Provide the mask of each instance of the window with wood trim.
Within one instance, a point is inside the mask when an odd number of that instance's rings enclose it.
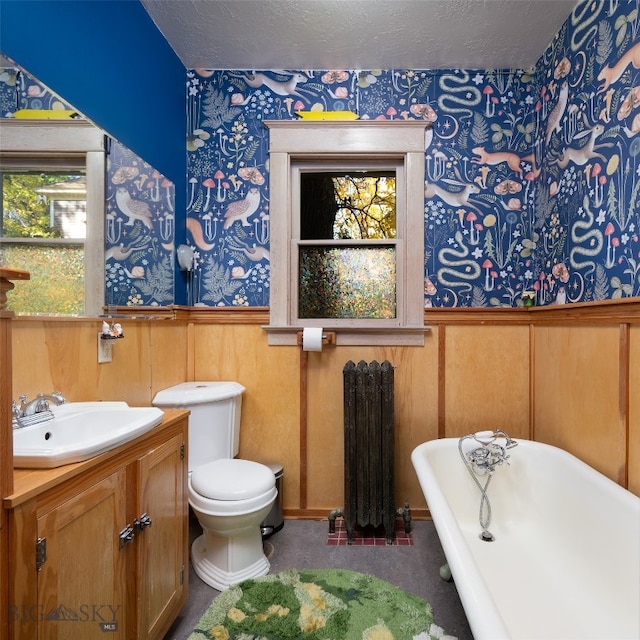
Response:
[[[271,286],[269,344],[294,344],[299,329],[308,326],[321,326],[338,332],[338,344],[422,344],[424,339],[424,143],[425,123],[416,121],[404,122],[314,122],[277,121],[266,123],[270,130],[270,160]]]
[[[0,264],[29,271],[32,277],[9,302],[9,308],[18,313],[67,315],[100,314],[104,300],[104,249],[105,167],[104,134],[87,122],[47,121],[2,119],[0,123],[0,190],[3,196],[0,214]]]

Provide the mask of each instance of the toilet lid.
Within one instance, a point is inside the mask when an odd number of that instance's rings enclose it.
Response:
[[[252,498],[263,494],[275,486],[275,475],[267,466],[251,461],[239,459],[220,459],[200,466],[191,473],[191,486],[199,494],[204,497],[215,500],[233,500],[237,501]]]
[[[245,391],[245,387],[239,383],[231,381],[196,381],[181,383],[158,392],[153,399],[154,406],[163,407],[186,407],[193,405],[220,401],[239,396]]]

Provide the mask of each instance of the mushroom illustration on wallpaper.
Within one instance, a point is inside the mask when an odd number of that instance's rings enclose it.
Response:
[[[120,241],[122,233],[122,219],[113,212],[109,211],[106,215],[106,220],[105,231],[106,239],[110,245],[115,245]]]
[[[165,212],[164,216],[160,216],[160,233],[161,239],[165,242],[169,242],[173,235],[174,223],[174,215],[170,212]]]
[[[474,246],[478,244],[480,239],[479,233],[482,228],[482,225],[478,226],[476,222],[478,218],[477,214],[473,211],[469,211],[465,218],[469,225],[469,243]]]
[[[190,186],[189,189],[189,202],[187,205],[187,210],[191,209],[194,203],[196,186],[198,183],[198,178],[192,177],[188,181]]]
[[[147,184],[150,199],[154,202],[159,202],[161,197],[160,192],[160,183],[163,176],[158,170],[153,170],[151,178]]]
[[[486,100],[485,109],[485,115],[488,117],[492,117],[495,115],[496,103],[492,97],[494,91],[490,85],[486,85],[483,91]]]
[[[163,178],[160,184],[161,188],[164,189],[165,197],[167,204],[168,209],[172,212],[174,208],[173,205],[172,191],[173,187],[173,182],[168,179],[163,177]]]
[[[605,228],[604,234],[607,239],[606,261],[604,265],[608,268],[612,268],[615,263],[615,257],[616,247],[618,247],[620,243],[619,239],[613,235],[615,232],[615,228],[610,221]]]
[[[497,273],[492,270],[493,265],[492,261],[487,258],[483,263],[482,267],[485,271],[485,282],[484,287],[485,291],[490,291],[494,289],[495,279],[497,277]]]
[[[225,201],[227,197],[227,192],[230,186],[225,179],[225,174],[221,170],[217,170],[214,176],[217,185],[215,198],[218,203],[221,203]]]
[[[211,199],[211,191],[216,188],[216,184],[213,178],[207,178],[202,182],[202,186],[206,188],[206,193],[205,200],[202,211],[205,212],[209,210]]]

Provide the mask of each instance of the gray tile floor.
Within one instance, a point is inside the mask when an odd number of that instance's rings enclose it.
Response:
[[[283,529],[265,541],[265,550],[270,560],[272,574],[286,569],[317,568],[344,568],[374,575],[427,600],[432,606],[436,623],[460,640],[474,640],[453,582],[445,582],[439,576],[439,570],[445,561],[443,552],[432,521],[412,521],[413,545],[373,547],[359,546],[327,546],[328,521],[294,520],[285,520]],[[186,640],[204,612],[219,592],[205,584],[198,578],[190,567],[190,598],[164,640]],[[197,520],[190,518],[190,535],[193,540],[200,532]]]

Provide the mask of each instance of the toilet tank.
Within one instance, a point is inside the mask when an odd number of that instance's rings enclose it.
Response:
[[[200,381],[182,383],[157,392],[152,404],[163,409],[181,409],[190,411],[189,423],[188,466],[189,472],[201,465],[222,458],[233,458],[239,453],[239,440],[242,394],[246,390],[240,383],[228,381]]]

